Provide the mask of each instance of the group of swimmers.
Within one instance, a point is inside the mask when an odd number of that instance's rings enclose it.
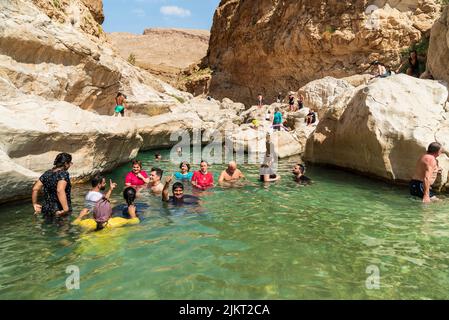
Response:
[[[142,162],[135,159],[132,163],[132,169],[125,177],[123,196],[126,204],[121,213],[121,217],[112,217],[113,211],[110,202],[111,195],[117,187],[117,183],[109,180],[109,190],[105,193],[108,184],[106,178],[100,175],[94,177],[91,181],[92,188],[85,197],[85,205],[79,215],[73,223],[91,231],[120,226],[139,223],[139,211],[135,202],[142,188],[147,187],[153,195],[161,196],[162,201],[176,206],[189,204],[193,205],[198,204],[200,200],[197,196],[184,194],[184,183],[190,183],[194,189],[201,191],[210,189],[215,186],[213,174],[209,170],[209,164],[205,161],[201,161],[200,170],[190,173],[191,165],[184,160],[179,167],[180,171],[165,179],[165,183],[162,183],[163,170],[159,168],[152,168],[149,174],[142,168]],[[53,168],[45,172],[34,185],[32,191],[32,203],[35,214],[41,214],[47,219],[51,219],[70,215],[72,211],[71,190],[70,176],[68,171],[73,164],[71,155],[67,153],[57,154]],[[226,169],[222,171],[218,179],[218,185],[231,185],[239,181],[246,179],[244,174],[239,170],[236,162],[231,161]],[[259,180],[266,183],[279,181],[281,177],[276,172],[274,165],[274,159],[268,152],[260,168]],[[305,176],[305,168],[304,164],[297,164],[292,170],[294,181],[305,185],[311,183],[311,179]],[[43,205],[39,204],[38,196],[41,189],[43,193]],[[170,185],[175,180],[179,180],[172,184],[172,195],[169,194]],[[161,155],[157,154],[154,159],[161,160]],[[93,219],[87,217],[93,213]]]
[[[116,183],[109,181],[109,189],[105,194],[107,183],[105,177],[101,176],[94,177],[91,182],[92,188],[86,195],[84,208],[73,223],[91,230],[98,230],[130,224],[136,224],[140,222],[138,209],[135,202],[138,196],[138,191],[146,185],[154,195],[160,195],[163,202],[170,203],[176,206],[187,204],[198,204],[200,199],[193,195],[184,195],[184,183],[191,183],[192,187],[203,191],[215,187],[214,176],[208,170],[209,166],[206,161],[201,161],[199,170],[191,173],[189,162],[182,162],[179,167],[180,171],[166,179],[164,185],[162,181],[163,170],[159,168],[152,168],[149,175],[142,168],[142,163],[135,159],[132,164],[132,170],[126,175],[123,195],[126,205],[123,209],[120,217],[112,217],[112,208],[109,200],[113,192],[117,187]],[[64,217],[72,213],[71,196],[71,183],[68,171],[72,164],[72,155],[65,153],[57,154],[53,168],[45,172],[34,185],[32,191],[32,203],[35,214],[41,214],[46,218]],[[419,158],[413,177],[409,185],[411,195],[422,199],[425,204],[438,199],[432,189],[438,174],[442,172],[437,159],[443,152],[441,144],[435,142],[429,145],[427,153]],[[266,183],[275,182],[281,179],[275,169],[274,158],[268,151],[259,171],[259,181]],[[238,181],[245,179],[245,175],[239,170],[236,162],[231,161],[226,169],[221,172],[218,181],[220,185],[232,184]],[[306,167],[302,164],[297,164],[292,168],[293,180],[301,184],[310,184],[312,180],[305,175]],[[38,194],[43,188],[43,205],[38,204]],[[174,179],[179,180],[172,185],[172,195],[169,194],[169,188]],[[86,219],[90,213],[93,213],[93,219]],[[160,160],[161,156],[157,154],[156,159]]]

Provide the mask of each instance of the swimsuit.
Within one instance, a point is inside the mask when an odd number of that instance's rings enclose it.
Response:
[[[115,108],[115,113],[122,113],[120,114],[124,115],[124,111],[125,109],[123,105],[117,105]]]
[[[417,197],[424,198],[424,184],[422,181],[416,180],[412,180],[409,185],[410,189],[410,194]],[[434,197],[436,195],[435,194],[430,187],[429,194],[430,198]]]

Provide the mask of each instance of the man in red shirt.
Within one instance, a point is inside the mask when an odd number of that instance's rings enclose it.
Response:
[[[202,161],[200,165],[201,170],[194,172],[192,179],[192,185],[197,188],[204,190],[208,188],[214,187],[214,180],[213,176],[210,172],[206,171],[208,170],[208,164],[206,161]]]

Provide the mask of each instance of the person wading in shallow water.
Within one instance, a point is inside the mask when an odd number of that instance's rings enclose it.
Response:
[[[189,204],[193,205],[198,204],[199,198],[192,195],[184,195],[184,186],[182,183],[178,182],[175,183],[172,188],[173,196],[169,196],[169,188],[170,184],[173,179],[173,175],[169,177],[167,177],[162,194],[162,201],[170,203],[174,205],[180,205]]]
[[[301,184],[310,184],[312,181],[309,177],[305,176],[305,166],[301,164],[298,164],[294,166],[292,170],[293,176],[294,181]]]
[[[237,168],[237,164],[235,161],[231,161],[228,165],[228,168],[222,172],[218,180],[219,184],[223,184],[225,182],[235,182],[245,178],[242,172]]]
[[[68,171],[72,164],[72,155],[65,153],[59,153],[54,162],[54,167],[44,173],[34,185],[32,191],[32,204],[36,215],[42,213],[44,218],[51,218],[58,217],[70,214],[72,210],[71,201],[71,187],[70,176]],[[42,206],[38,202],[38,196],[39,192],[43,187],[44,201]]]
[[[427,154],[421,156],[417,163],[414,176],[410,184],[410,192],[412,196],[419,197],[423,199],[423,203],[429,203],[438,199],[432,191],[431,186],[435,183],[438,173],[441,173],[442,169],[439,167],[437,158],[442,154],[442,147],[440,143],[434,142],[428,148]]]
[[[149,183],[150,182],[150,178],[149,178],[147,173],[143,170],[142,169],[142,162],[138,160],[133,160],[132,165],[132,171],[128,173],[125,179],[125,185],[128,186],[142,186]]]

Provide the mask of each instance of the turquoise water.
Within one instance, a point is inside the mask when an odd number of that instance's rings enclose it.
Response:
[[[281,182],[265,187],[257,182],[258,168],[250,165],[242,167],[249,180],[249,185],[234,189],[217,188],[201,195],[201,207],[175,208],[162,205],[160,199],[144,191],[140,201],[151,205],[140,225],[87,234],[68,224],[46,225],[32,215],[33,211],[30,203],[0,206],[0,299],[368,299],[449,299],[449,212],[448,201],[426,206],[408,196],[407,189],[388,185],[344,172],[324,168],[310,167],[307,174],[316,181],[312,186],[302,187],[290,180],[290,169],[295,159],[280,160]],[[80,290],[66,289],[66,268],[73,265],[80,268]],[[88,185],[74,187],[73,194],[75,212],[81,210]],[[367,289],[366,282],[370,265],[379,269],[379,289]],[[129,167],[125,166],[107,176],[121,183]],[[145,168],[153,167],[153,152],[141,154]],[[170,173],[177,169],[177,164],[163,162],[159,165]],[[113,196],[115,204],[123,203],[119,189]],[[211,169],[217,178],[222,165],[214,165]]]

